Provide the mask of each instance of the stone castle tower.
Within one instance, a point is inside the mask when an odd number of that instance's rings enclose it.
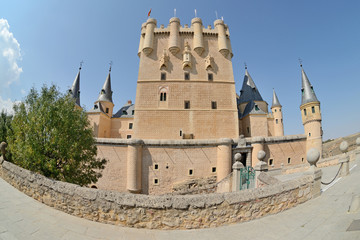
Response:
[[[274,128],[274,132],[273,136],[284,136],[283,118],[282,111],[282,106],[279,101],[277,96],[275,90],[273,90],[273,99],[271,109],[273,114],[274,120],[274,124],[273,122]]]
[[[175,139],[192,138],[201,139],[234,138],[238,137],[239,131],[238,113],[232,63],[231,59],[233,55],[230,43],[228,28],[220,18],[214,22],[214,29],[210,25],[205,29],[200,18],[193,18],[190,27],[186,24],[182,28],[179,18],[173,17],[166,28],[162,25],[158,29],[156,20],[152,18],[142,25],[138,54],[140,58],[136,97],[134,125],[134,138],[145,139]]]
[[[302,101],[300,107],[303,125],[304,125],[305,135],[307,136],[306,147],[306,152],[311,148],[315,148],[319,150],[320,154],[322,153],[322,134],[323,136],[321,122],[322,121],[320,107],[320,103],[316,96],[312,86],[301,64],[302,80],[302,87],[301,91],[302,97]]]

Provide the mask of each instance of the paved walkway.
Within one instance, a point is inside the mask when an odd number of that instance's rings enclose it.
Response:
[[[353,196],[360,194],[360,162],[351,163],[352,170],[350,176],[342,178],[329,188],[324,188],[321,196],[284,212],[248,222],[210,229],[192,230],[174,230],[170,231],[135,229],[103,224],[75,217],[56,210],[42,204],[20,192],[0,178],[0,240],[13,239],[74,239],[78,240],[85,239],[134,239],[155,240],[162,239],[166,240],[173,239],[252,239],[302,239],[337,239],[360,239],[360,211],[353,213],[347,212]],[[323,169],[324,174],[323,181],[328,181],[334,176],[338,168],[337,166]],[[357,231],[346,231],[352,223]]]

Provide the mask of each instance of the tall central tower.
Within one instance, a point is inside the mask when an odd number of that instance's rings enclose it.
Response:
[[[138,55],[140,59],[135,108],[134,131],[134,138],[149,139],[174,139],[193,138],[198,139],[235,138],[239,135],[235,85],[231,58],[233,56],[230,43],[228,28],[220,18],[214,22],[214,28],[209,26],[205,29],[200,18],[192,19],[190,28],[186,23],[182,28],[179,17],[170,18],[169,26],[157,28],[157,21],[151,17],[142,25]]]

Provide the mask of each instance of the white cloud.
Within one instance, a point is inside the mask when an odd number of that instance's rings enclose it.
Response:
[[[3,109],[4,110],[9,114],[13,114],[14,113],[13,109],[13,105],[16,104],[20,103],[20,101],[16,101],[14,102],[10,100],[12,99],[2,99],[1,95],[0,97],[0,113]]]
[[[20,75],[22,71],[22,68],[18,66],[18,61],[22,60],[20,45],[17,40],[9,30],[10,27],[7,20],[1,18],[0,21],[0,83],[3,85],[8,86],[12,83],[18,80]]]

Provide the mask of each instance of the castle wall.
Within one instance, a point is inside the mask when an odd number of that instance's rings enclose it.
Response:
[[[251,114],[250,116],[249,114],[250,128],[250,133],[252,137],[259,136],[268,136],[268,130],[267,115],[263,114]]]
[[[268,136],[275,136],[274,131],[274,119],[271,115],[269,116],[268,114],[267,120],[268,132]]]
[[[112,118],[111,121],[111,138],[122,138],[126,139],[128,135],[132,137],[134,133],[134,128],[130,129],[129,124],[132,123],[133,125],[134,121],[134,118]]]

